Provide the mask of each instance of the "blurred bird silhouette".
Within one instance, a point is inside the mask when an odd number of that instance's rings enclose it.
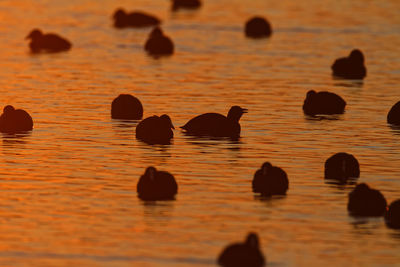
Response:
[[[173,175],[168,172],[164,171],[159,171],[154,167],[148,167],[145,172],[140,178],[137,184],[137,189],[138,197],[143,200],[173,200],[178,191],[178,186],[175,179]]]
[[[164,35],[162,30],[158,27],[155,27],[150,34],[148,39],[145,44],[145,49],[148,53],[149,54],[156,57],[168,55],[172,55],[174,52],[174,45],[172,41],[169,37]]]
[[[387,208],[387,204],[386,200],[380,191],[370,188],[366,183],[362,183],[357,185],[353,191],[349,193],[349,198],[347,207],[350,214],[354,216],[383,216]]]
[[[334,93],[323,91],[317,93],[313,90],[307,91],[306,99],[304,100],[303,109],[304,113],[311,116],[318,115],[325,115],[340,114],[344,113],[346,102],[338,95]]]
[[[337,59],[335,61],[331,67],[334,76],[347,79],[363,79],[366,75],[366,68],[364,65],[364,56],[362,52],[357,49],[351,51],[350,56]]]
[[[3,108],[3,113],[0,117],[0,132],[7,133],[16,133],[20,132],[29,131],[33,129],[33,121],[31,116],[24,110],[20,109],[15,109],[12,105],[8,105]]]
[[[143,107],[139,99],[129,94],[120,94],[119,96],[112,101],[111,110],[111,116],[113,119],[136,120],[138,120],[142,118],[143,114]]]
[[[65,51],[69,50],[72,46],[71,42],[62,37],[58,35],[53,33],[43,34],[42,31],[38,29],[33,29],[30,33],[26,38],[32,40],[29,44],[32,53],[36,53],[45,52],[52,53]]]
[[[147,118],[143,120],[137,125],[136,130],[136,138],[146,143],[151,144],[170,144],[170,141],[173,137],[173,131],[174,127],[170,118],[168,115],[165,114],[159,117],[155,115]]]
[[[228,246],[221,253],[218,258],[218,265],[225,267],[260,267],[265,265],[265,260],[263,255],[259,247],[259,242],[258,237],[256,233],[248,233],[245,243],[235,243]]]
[[[335,154],[326,160],[325,165],[325,179],[332,179],[342,182],[340,183],[345,183],[348,179],[353,178],[358,178],[360,175],[360,171],[359,164],[356,158],[352,155],[344,152],[340,152]]]
[[[385,221],[387,226],[391,228],[398,229],[400,229],[400,199],[394,201],[389,205],[388,209],[385,214]]]
[[[391,124],[400,126],[400,101],[399,101],[392,107],[388,113],[387,118],[387,122]]]
[[[200,136],[223,137],[231,137],[235,138],[240,136],[241,127],[239,123],[241,116],[245,113],[247,113],[247,109],[242,108],[238,106],[232,106],[228,113],[228,115],[226,116],[216,113],[206,113],[195,117],[190,120],[183,126],[180,128],[184,129],[187,134],[191,135]]]
[[[286,172],[282,169],[278,167],[274,166],[270,162],[266,162],[262,165],[261,169],[257,170],[254,176],[252,183],[253,193],[260,193],[264,196],[279,195],[285,195],[288,189],[289,182],[287,176]]]
[[[245,27],[245,33],[247,37],[254,38],[258,38],[269,37],[272,33],[271,25],[270,24],[265,18],[261,17],[253,17],[246,22]]]
[[[200,0],[172,0],[172,10],[175,11],[181,9],[196,9],[201,7],[201,3]]]
[[[137,11],[129,13],[127,13],[124,9],[120,8],[115,11],[113,16],[114,22],[114,27],[119,28],[124,28],[131,27],[138,28],[143,27],[156,26],[160,24],[161,20],[154,16],[143,12]]]

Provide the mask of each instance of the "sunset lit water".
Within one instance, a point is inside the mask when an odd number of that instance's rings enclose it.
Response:
[[[355,185],[340,186],[324,183],[323,172],[325,160],[336,152],[350,152],[360,161],[361,175],[360,180],[381,191],[389,203],[400,198],[400,131],[390,128],[386,122],[387,112],[400,98],[400,2],[396,0],[317,1],[203,0],[203,7],[196,11],[172,13],[168,0],[106,1],[87,0],[53,1],[0,1],[0,75],[1,109],[8,104],[27,110],[34,119],[34,129],[30,135],[21,137],[2,136],[0,168],[0,266],[214,266],[219,253],[229,243],[243,240],[250,230],[259,233],[262,250],[270,266],[400,266],[400,232],[386,227],[383,218],[353,218],[346,213],[347,196]],[[135,124],[110,119],[111,101],[121,93],[130,93],[139,98],[144,106],[144,117],[168,113],[176,128],[172,145],[150,146],[135,139]],[[164,32],[174,40],[176,52],[172,57],[156,60],[146,55],[142,47],[151,28],[115,30],[112,26],[111,14],[119,7],[149,12],[161,18]],[[206,112],[227,113],[231,105],[240,105],[250,111],[241,118],[242,133],[239,141],[199,139],[186,136],[178,129],[191,118]],[[145,203],[137,198],[136,183],[148,165],[171,172],[178,182],[179,191],[175,201]],[[255,172],[265,160],[287,171],[290,182],[287,196],[260,201],[251,191],[251,181]],[[346,113],[335,120],[311,120],[303,115],[302,106],[306,92],[311,89],[335,92],[347,100]],[[46,32],[56,32],[72,41],[73,48],[67,53],[30,55],[25,37],[35,26]],[[336,58],[347,56],[354,47],[364,51],[368,73],[363,83],[332,79],[330,67]],[[253,15],[264,15],[272,23],[273,33],[271,39],[255,40],[244,38],[243,23]]]

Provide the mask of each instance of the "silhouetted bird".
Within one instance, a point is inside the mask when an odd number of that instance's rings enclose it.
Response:
[[[0,117],[0,132],[7,133],[16,133],[20,132],[29,131],[33,129],[33,121],[31,116],[24,110],[20,109],[15,109],[12,105],[8,105],[3,108],[3,113]]]
[[[386,200],[380,191],[370,188],[366,183],[362,183],[357,185],[353,191],[349,195],[348,205],[347,208],[351,215],[356,216],[383,216],[386,210],[387,204]]]
[[[146,13],[137,11],[129,13],[127,13],[124,9],[120,8],[115,11],[115,12],[113,16],[114,20],[114,27],[118,28],[135,27],[143,27],[156,26],[160,24],[161,20],[154,16]]]
[[[119,96],[112,101],[111,110],[111,116],[113,119],[136,120],[138,120],[142,118],[143,114],[143,107],[139,99],[129,94],[120,94]]]
[[[400,199],[394,201],[390,204],[388,209],[385,214],[385,221],[388,227],[396,229],[400,229]]]
[[[358,178],[360,175],[360,171],[359,164],[356,158],[352,155],[344,152],[340,152],[335,154],[326,160],[325,165],[325,179],[331,179],[338,180],[344,183],[350,178]]]
[[[162,30],[158,27],[155,27],[150,34],[148,39],[145,44],[145,50],[150,54],[156,56],[168,55],[172,55],[174,52],[174,45],[172,41],[169,37],[164,35]]]
[[[363,79],[366,75],[366,68],[364,65],[364,57],[361,51],[357,49],[351,51],[350,56],[337,59],[335,61],[331,67],[334,76],[336,76],[347,79]]]
[[[165,171],[157,171],[155,167],[148,167],[145,172],[140,178],[137,185],[137,189],[138,197],[143,200],[170,200],[174,198],[178,190],[178,186],[173,175]]]
[[[70,49],[72,45],[69,41],[64,38],[52,33],[44,34],[39,29],[35,29],[30,32],[30,34],[25,38],[27,39],[31,39],[31,41],[29,45],[30,48],[33,53],[46,52],[52,53],[66,51]]]
[[[239,122],[241,116],[245,113],[247,113],[247,109],[242,108],[238,106],[232,106],[228,113],[227,117],[223,115],[216,113],[206,113],[195,117],[188,122],[184,126],[180,127],[185,130],[187,134],[191,135],[200,136],[223,137],[239,137],[241,129]]]
[[[268,37],[272,34],[272,30],[270,24],[265,18],[259,17],[253,17],[246,22],[245,27],[245,33],[247,37],[255,38],[259,38]]]
[[[391,108],[387,116],[387,122],[391,124],[398,125],[400,126],[400,101],[399,101]]]
[[[253,193],[260,193],[264,196],[279,195],[285,195],[288,188],[289,183],[286,172],[282,169],[276,166],[272,166],[270,162],[266,162],[262,165],[261,169],[257,170],[254,176],[252,183]]]
[[[136,138],[145,142],[149,144],[170,144],[170,139],[174,138],[173,137],[173,131],[170,129],[174,129],[174,127],[169,116],[165,114],[159,117],[157,116],[152,116],[147,118],[143,120],[137,125],[136,130]]]
[[[221,253],[218,258],[218,265],[226,267],[260,267],[265,265],[265,260],[263,255],[259,247],[259,242],[258,237],[256,233],[249,233],[244,243],[235,243],[228,246]]]
[[[175,10],[182,9],[196,9],[200,7],[201,5],[201,4],[200,0],[172,0],[172,10],[177,11]]]
[[[346,102],[338,95],[334,93],[323,91],[317,93],[313,90],[307,91],[306,99],[304,100],[303,109],[304,113],[311,116],[321,114],[325,115],[340,114],[344,113]]]

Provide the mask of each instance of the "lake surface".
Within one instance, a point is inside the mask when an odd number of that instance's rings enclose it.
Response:
[[[34,131],[25,137],[2,136],[0,156],[0,266],[212,266],[223,247],[232,242],[243,240],[249,231],[255,231],[260,235],[261,247],[270,266],[400,266],[400,232],[386,228],[382,218],[352,218],[347,213],[347,195],[355,185],[339,186],[325,183],[323,176],[324,161],[334,153],[343,151],[354,154],[360,163],[361,175],[359,182],[366,182],[383,193],[389,203],[400,197],[400,131],[387,127],[386,116],[392,105],[400,100],[400,2],[396,0],[317,1],[207,0],[199,11],[172,13],[167,0],[107,1],[84,0],[56,1],[4,1],[0,1],[0,75],[1,109],[8,104],[27,110],[34,118]],[[168,113],[176,127],[173,143],[167,146],[150,146],[135,139],[135,124],[110,119],[111,101],[121,93],[131,93],[143,101],[144,117]],[[110,17],[117,7],[142,10],[160,16],[164,30],[175,42],[176,53],[171,57],[156,60],[144,54],[143,45],[151,29],[115,30]],[[186,136],[178,129],[194,116],[208,112],[227,113],[231,105],[239,105],[250,110],[241,119],[242,132],[240,141],[197,139]],[[151,165],[174,174],[180,188],[175,201],[145,203],[137,198],[136,183],[146,168]],[[251,181],[255,171],[266,161],[281,167],[287,172],[290,182],[288,196],[264,200],[257,199],[251,191]],[[333,91],[347,100],[346,113],[335,120],[309,120],[302,113],[302,103],[309,89]],[[47,32],[56,32],[74,42],[72,50],[66,53],[32,56],[24,38],[36,26]],[[354,48],[360,48],[365,54],[368,73],[363,83],[332,79],[330,67],[336,58],[346,56]],[[253,15],[264,15],[270,20],[274,31],[271,39],[253,40],[244,37],[243,23]]]

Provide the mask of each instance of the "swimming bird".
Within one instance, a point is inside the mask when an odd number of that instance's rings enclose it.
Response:
[[[174,45],[172,41],[169,37],[164,35],[162,30],[158,27],[155,27],[150,34],[148,39],[145,44],[144,48],[149,54],[154,56],[171,55],[174,53]]]
[[[201,4],[200,0],[172,0],[172,10],[177,11],[175,10],[182,9],[196,9],[200,7],[201,5]]]
[[[151,201],[160,200],[173,200],[178,191],[178,186],[175,179],[173,175],[168,172],[164,171],[159,171],[154,167],[148,167],[145,172],[140,178],[137,184],[137,189],[138,197],[143,200],[153,200]]]
[[[60,52],[69,50],[72,46],[71,42],[60,36],[56,34],[52,33],[43,34],[40,29],[33,29],[30,33],[25,39],[31,39],[29,46],[32,53],[49,52],[49,53]]]
[[[252,232],[247,235],[246,241],[243,243],[235,243],[228,246],[222,251],[218,258],[218,265],[226,267],[260,267],[265,265],[265,259],[259,247],[259,240],[257,234]]]
[[[119,28],[134,27],[138,28],[143,27],[156,26],[160,24],[161,20],[154,16],[143,12],[138,11],[127,13],[124,9],[120,8],[115,11],[113,16],[114,22],[114,27]]]
[[[245,27],[245,33],[247,37],[256,38],[258,38],[269,37],[272,33],[271,25],[270,24],[265,18],[261,17],[253,17],[246,22]]]
[[[362,183],[357,185],[353,191],[349,193],[349,197],[348,204],[347,208],[350,214],[354,216],[383,216],[386,210],[387,204],[386,200],[380,191],[370,188],[366,183]]]
[[[360,171],[359,164],[356,158],[352,155],[344,152],[340,152],[335,154],[326,160],[325,165],[325,179],[331,179],[338,180],[342,182],[346,182],[350,178],[358,178],[360,175]]]
[[[254,176],[252,183],[253,193],[260,193],[264,196],[279,195],[285,195],[288,189],[289,181],[286,172],[282,169],[278,167],[274,166],[270,162],[265,162],[261,167],[261,169],[257,170]]]
[[[391,228],[398,229],[400,229],[400,199],[393,201],[389,206],[389,207],[385,214],[385,221],[387,226]]]
[[[398,125],[400,126],[400,101],[399,101],[392,107],[388,113],[387,118],[387,122],[391,124]]]
[[[351,50],[350,56],[337,59],[335,61],[331,67],[334,76],[336,76],[347,79],[363,79],[366,75],[367,72],[364,63],[364,56],[362,52],[358,49]]]
[[[0,117],[0,132],[7,133],[16,133],[20,132],[29,131],[33,129],[33,121],[31,116],[24,110],[20,109],[15,109],[12,105],[8,105],[3,108],[3,113]]]
[[[143,107],[139,99],[129,94],[120,94],[119,96],[112,101],[111,110],[111,116],[113,119],[136,120],[138,120],[142,118],[143,114]]]
[[[195,117],[190,120],[183,126],[181,128],[185,130],[187,134],[191,135],[200,136],[223,137],[231,137],[235,138],[240,136],[241,127],[240,126],[239,121],[241,117],[244,113],[247,113],[247,109],[242,108],[238,106],[232,106],[229,111],[227,116],[222,115],[217,113],[206,113]]]
[[[306,115],[315,116],[313,115],[323,114],[325,115],[340,114],[344,113],[346,103],[343,98],[338,95],[334,93],[323,91],[317,93],[313,89],[307,92],[306,98],[303,105],[303,110]]]
[[[170,129],[175,129],[170,118],[168,115],[165,114],[159,117],[155,115],[147,118],[141,121],[136,127],[136,138],[146,143],[151,144],[170,144],[170,141],[173,137],[173,131]]]

